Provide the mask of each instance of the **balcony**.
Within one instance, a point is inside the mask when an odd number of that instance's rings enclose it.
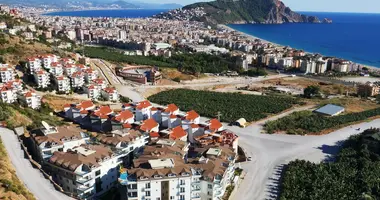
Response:
[[[77,178],[76,181],[77,183],[82,184],[88,183],[90,181],[94,179],[89,178],[85,178],[79,177],[81,178]]]
[[[93,186],[89,186],[81,185],[78,187],[77,186],[77,190],[80,191],[78,193],[82,192],[85,193],[90,191],[94,189]]]
[[[192,187],[191,191],[194,192],[202,190],[201,189],[201,187]]]
[[[197,196],[192,196],[191,199],[194,200],[200,200],[201,198],[199,195]]]

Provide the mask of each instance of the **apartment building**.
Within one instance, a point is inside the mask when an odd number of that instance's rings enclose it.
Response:
[[[104,79],[100,78],[97,78],[95,79],[91,82],[95,85],[99,86],[101,88],[99,89],[104,89],[106,88],[108,84],[107,83]]]
[[[69,78],[68,78],[65,76],[57,76],[53,78],[55,79],[54,80],[56,87],[57,91],[63,93],[69,93],[71,89],[70,82]]]
[[[19,92],[18,99],[21,101],[19,102],[23,104],[27,107],[34,109],[39,109],[41,106],[41,96],[36,93],[33,91],[22,91],[24,92]]]
[[[53,180],[61,186],[65,191],[70,193],[80,199],[93,199],[97,196],[103,194],[113,187],[117,185],[119,165],[123,163],[122,158],[126,155],[121,152],[113,152],[108,146],[102,145],[90,145],[82,144],[82,145],[74,147],[66,152],[56,150],[46,163],[47,165],[47,169],[52,175]]]
[[[6,82],[4,85],[5,86],[9,88],[11,88],[16,91],[22,91],[23,89],[22,81],[19,79],[14,79],[16,80]]]
[[[357,94],[362,97],[368,97],[375,96],[380,94],[380,82],[376,82],[372,83],[370,82],[368,82],[364,84],[359,84],[357,87]]]
[[[38,87],[41,88],[45,88],[49,87],[50,83],[50,78],[49,74],[45,71],[43,70],[39,70],[34,73],[35,82],[36,82]]]
[[[72,126],[64,126],[56,127],[47,125],[49,124],[44,123],[43,127],[39,129],[31,131],[32,140],[32,144],[33,154],[36,160],[43,162],[48,161],[55,151],[67,152],[68,150],[86,143],[90,139],[89,135],[84,132],[79,128]]]
[[[61,63],[57,62],[52,62],[54,63],[51,63],[50,73],[54,76],[62,76],[64,71],[63,70],[63,65]]]
[[[14,81],[15,79],[15,75],[16,75],[13,68],[7,66],[1,67],[1,64],[0,66],[0,75],[1,81],[2,83],[6,83],[10,81]]]
[[[27,68],[29,69],[29,73],[32,74],[33,74],[37,71],[40,71],[42,67],[42,63],[40,59],[37,57],[29,57],[31,58],[27,58]]]
[[[74,88],[81,88],[83,87],[85,82],[84,73],[80,71],[77,71],[73,73],[70,77],[71,83],[71,87]]]
[[[78,104],[66,104],[64,107],[65,117],[74,121],[78,123],[81,123],[86,116],[87,116],[89,112],[95,110],[96,106],[92,101],[84,101]]]
[[[104,99],[104,100],[108,101],[112,101],[115,102],[119,100],[119,96],[118,91],[114,88],[108,87],[106,88],[101,91],[101,95]]]
[[[85,75],[85,82],[88,83],[92,82],[93,81],[98,78],[98,71],[91,69],[87,69],[83,71]]]
[[[99,86],[92,84],[88,85],[83,87],[85,88],[83,88],[86,93],[87,93],[88,97],[89,98],[95,100],[97,100],[101,95],[101,88]]]
[[[17,98],[17,94],[15,90],[11,87],[4,86],[0,88],[2,102],[5,103],[12,103],[16,102]]]
[[[51,69],[51,64],[57,62],[58,62],[59,57],[53,54],[45,54],[47,55],[43,55],[39,56],[40,59],[43,67],[46,69]]]
[[[189,144],[180,140],[160,139],[151,143],[145,147],[143,152],[133,162],[133,166],[127,169],[122,169],[119,182],[126,187],[128,199],[144,199],[165,200],[167,199],[174,200],[219,200],[223,196],[226,189],[233,177],[235,166],[236,153],[230,148],[222,146],[213,146],[189,148]]]
[[[64,72],[66,75],[70,77],[71,76],[73,76],[71,75],[77,71],[77,70],[76,66],[73,64],[66,64],[68,65],[64,65]]]

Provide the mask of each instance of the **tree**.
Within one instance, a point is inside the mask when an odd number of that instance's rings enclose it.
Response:
[[[304,90],[304,97],[309,98],[311,98],[320,94],[320,87],[318,86],[313,85],[306,87]]]

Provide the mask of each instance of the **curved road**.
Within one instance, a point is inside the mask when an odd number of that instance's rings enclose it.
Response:
[[[49,180],[45,179],[41,172],[37,169],[33,168],[29,160],[24,157],[24,153],[16,136],[13,131],[5,128],[0,128],[0,133],[1,139],[7,151],[7,153],[13,165],[16,172],[17,176],[26,186],[36,199],[41,200],[75,200],[56,190]]]
[[[227,127],[231,130],[236,132],[239,136],[239,145],[243,147],[247,154],[252,157],[252,160],[241,164],[241,166],[247,174],[239,185],[236,193],[229,199],[250,200],[260,200],[264,199],[273,200],[277,199],[279,192],[278,187],[282,166],[295,159],[303,159],[315,162],[321,162],[330,154],[335,153],[339,149],[333,147],[338,142],[347,139],[349,136],[360,133],[355,129],[360,128],[363,130],[373,127],[380,127],[380,119],[369,122],[362,123],[341,129],[326,135],[320,136],[303,136],[274,134],[276,135],[262,134],[264,121],[273,120],[280,117],[276,116],[252,125],[244,129],[236,127]],[[306,107],[302,107],[285,113],[280,116],[282,116],[304,109],[309,109]]]

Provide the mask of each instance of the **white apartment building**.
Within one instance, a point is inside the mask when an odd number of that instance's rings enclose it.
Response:
[[[70,77],[71,83],[71,87],[74,88],[78,88],[83,87],[85,82],[84,83],[85,78],[84,77],[84,73],[80,71],[77,71],[73,73]]]
[[[44,127],[37,130],[30,132],[32,133],[33,151],[34,155],[38,158],[39,161],[46,161],[52,156],[54,152],[58,151],[67,152],[68,150],[86,143],[90,138],[89,136],[80,129],[73,126],[64,126],[56,127],[50,126],[45,124]]]
[[[105,89],[106,88],[108,84],[107,83],[104,79],[100,78],[96,78],[98,79],[93,80],[93,84],[97,85],[98,86],[102,89]]]
[[[101,88],[99,86],[91,84],[92,85],[88,85],[84,87],[84,91],[87,93],[88,97],[88,98],[96,100],[97,99],[101,96]]]
[[[336,71],[337,72],[349,72],[350,69],[349,64],[350,66],[350,61],[337,59],[333,61],[332,66],[332,70]]]
[[[68,78],[65,76],[58,76],[54,78],[55,82],[55,83],[57,87],[57,91],[67,93],[71,90],[70,82],[69,78]]]
[[[92,82],[93,81],[98,78],[98,71],[91,69],[87,69],[83,71],[85,75],[85,82],[88,83]]]
[[[41,107],[41,96],[40,96],[36,93],[32,91],[25,91],[21,93],[19,93],[18,98],[21,102],[23,102],[26,106],[31,108],[33,109],[37,109]]]
[[[13,68],[5,66],[6,67],[1,67],[0,69],[1,81],[2,83],[6,83],[10,81],[14,81],[15,79],[15,73]]]
[[[55,63],[51,63],[50,73],[54,76],[62,76],[63,74],[63,66],[62,64],[58,62],[53,62]]]
[[[45,69],[49,69],[51,68],[51,64],[59,61],[57,60],[59,59],[58,56],[51,54],[45,54],[47,55],[42,55],[40,56],[41,62],[42,64]]]
[[[13,89],[6,86],[4,86],[0,89],[2,102],[7,103],[14,103],[17,99],[17,95],[16,91],[13,90]]]
[[[47,88],[50,84],[50,78],[49,74],[45,71],[43,70],[39,70],[41,71],[37,71],[34,75],[35,81],[37,84],[39,88]]]
[[[235,167],[234,163],[236,156],[232,149],[227,147],[215,146],[189,149],[188,143],[177,140],[161,139],[144,148],[144,152],[134,160],[132,169],[122,169],[119,182],[126,186],[128,199],[133,200],[147,199],[158,200],[220,200],[224,194],[227,186],[231,183]],[[185,162],[185,157],[187,157],[187,162]],[[191,151],[191,155],[187,153]]]
[[[40,71],[42,67],[42,65],[41,60],[37,57],[32,57],[27,59],[27,66],[29,70],[30,75],[31,74],[34,74],[36,71]]]
[[[113,101],[115,102],[119,100],[119,96],[118,91],[114,88],[106,87],[108,88],[103,89],[101,92],[101,96],[107,101]]]
[[[123,159],[126,155],[121,152],[113,152],[109,147],[102,145],[83,145],[72,148],[68,152],[55,151],[49,159],[47,163],[49,171],[53,174],[52,178],[57,183],[66,191],[81,199],[92,199],[96,196],[103,194],[113,187],[117,185],[119,165],[123,163]]]
[[[71,75],[77,71],[77,70],[76,66],[73,64],[68,64],[64,66],[64,72],[66,75],[70,77],[71,76],[73,76]]]

